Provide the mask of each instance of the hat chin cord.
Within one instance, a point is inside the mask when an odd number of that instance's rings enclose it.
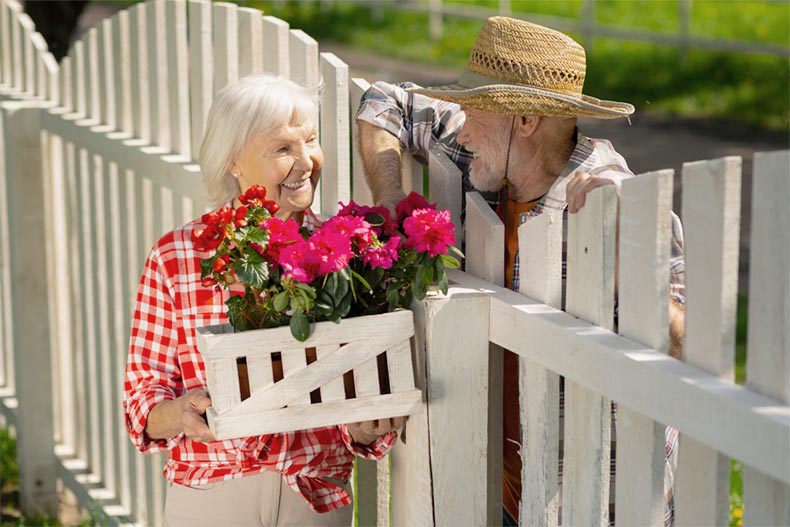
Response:
[[[504,173],[500,183],[502,186],[499,193],[499,201],[502,207],[503,213],[505,212],[509,198],[509,188],[511,183],[508,178],[509,165],[512,142],[514,127],[515,129],[515,122],[516,116],[512,116],[511,126],[510,131],[506,155],[506,161],[504,169]]]

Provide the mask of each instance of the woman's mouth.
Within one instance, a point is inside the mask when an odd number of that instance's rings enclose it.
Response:
[[[282,183],[281,185],[286,188],[293,190],[299,189],[309,182],[309,179],[305,179],[296,182],[288,183]]]

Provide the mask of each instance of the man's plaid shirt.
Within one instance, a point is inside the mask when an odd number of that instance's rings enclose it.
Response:
[[[352,499],[346,491],[322,478],[349,479],[355,454],[370,459],[380,459],[395,441],[395,432],[385,435],[368,447],[354,445],[345,425],[285,433],[203,443],[191,440],[180,434],[168,440],[153,440],[144,433],[149,413],[158,402],[174,399],[189,390],[206,388],[204,364],[196,346],[196,327],[227,323],[225,302],[229,293],[201,285],[200,260],[211,255],[194,249],[192,232],[204,226],[196,220],[165,235],[153,247],[146,261],[138,292],[126,368],[124,409],[127,430],[134,444],[143,453],[170,451],[163,473],[166,479],[185,486],[194,486],[256,474],[266,470],[281,472],[289,486],[302,495],[315,512],[325,512],[351,503]],[[314,215],[308,213],[305,224],[311,228],[317,221]]]
[[[458,104],[430,98],[423,95],[410,93],[405,90],[416,85],[412,83],[392,84],[376,81],[363,96],[355,119],[366,121],[393,134],[410,153],[423,162],[427,159],[430,150],[438,149],[448,156],[462,171],[464,192],[473,190],[467,173],[473,156],[455,141],[466,119]],[[615,180],[634,176],[622,156],[616,152],[609,141],[584,137],[577,129],[577,144],[564,170],[549,190],[531,210],[520,215],[519,222],[523,223],[547,209],[562,211],[564,219],[567,223],[567,204],[565,200],[565,189],[571,174],[581,171]],[[679,218],[673,212],[670,266],[670,293],[678,302],[684,303],[685,282],[683,232]],[[664,525],[672,525],[674,517],[674,475],[677,462],[677,430],[667,426],[666,441],[665,499],[667,505]],[[514,258],[513,289],[519,291],[519,258],[517,253]],[[611,481],[615,482],[615,431],[613,426],[612,434]],[[566,271],[566,244],[563,242],[562,273],[564,283]],[[491,205],[496,204],[496,195],[484,194]],[[561,391],[560,412],[561,421],[564,413],[564,397]],[[613,423],[616,422],[616,405],[612,404]],[[562,458],[561,454],[559,471],[560,483],[562,478]],[[610,521],[614,518],[612,500],[610,506]]]

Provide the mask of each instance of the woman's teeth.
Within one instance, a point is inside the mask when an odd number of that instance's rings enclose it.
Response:
[[[301,188],[306,182],[307,184],[307,180],[303,180],[293,183],[282,183],[282,187],[283,186],[289,189],[296,189]]]

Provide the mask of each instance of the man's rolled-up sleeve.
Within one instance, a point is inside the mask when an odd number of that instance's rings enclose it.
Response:
[[[397,432],[393,431],[383,435],[368,445],[361,445],[353,441],[353,439],[346,425],[338,425],[343,441],[348,449],[354,454],[365,459],[372,460],[378,460],[384,457],[394,444],[397,438]]]

